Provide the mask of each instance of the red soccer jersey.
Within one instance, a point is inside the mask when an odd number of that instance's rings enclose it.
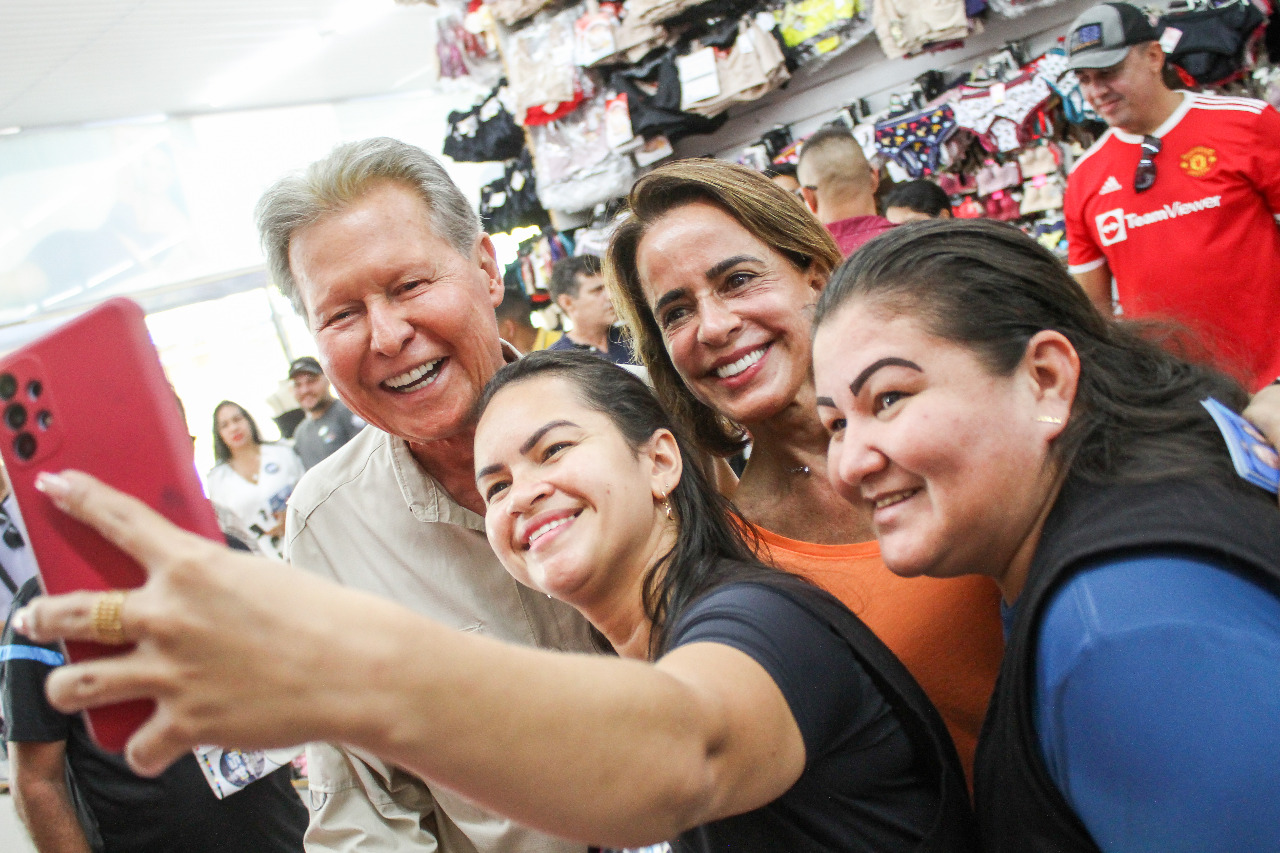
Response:
[[[1254,390],[1280,376],[1280,113],[1260,100],[1185,93],[1183,103],[1154,134],[1162,140],[1154,186],[1142,193],[1132,191],[1142,137],[1111,128],[1076,164],[1067,185],[1065,208],[1071,272],[1080,273],[1107,265],[1115,279],[1120,304],[1127,317],[1160,317],[1172,319],[1200,333],[1223,367],[1245,377]]]

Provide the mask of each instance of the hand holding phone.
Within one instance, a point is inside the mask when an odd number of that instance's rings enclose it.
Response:
[[[145,581],[145,572],[134,560],[95,531],[59,511],[34,486],[39,473],[79,469],[135,497],[179,526],[219,542],[222,538],[213,510],[205,497],[194,468],[190,435],[148,334],[141,307],[126,299],[111,299],[0,360],[0,449],[23,517],[45,591],[51,595],[80,590],[101,591],[136,588]],[[152,702],[133,701],[87,711],[88,729],[98,744],[117,753],[153,710]],[[121,648],[90,642],[66,642],[67,659],[76,662],[121,653]]]

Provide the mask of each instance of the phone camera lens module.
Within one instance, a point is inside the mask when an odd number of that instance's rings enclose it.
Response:
[[[10,373],[0,374],[0,400],[8,400],[12,398],[17,391],[18,384],[16,378]]]
[[[11,429],[18,430],[24,427],[27,421],[28,414],[26,408],[20,404],[16,403],[11,403],[5,410],[4,417],[6,422]]]
[[[43,391],[43,386],[41,380],[31,380],[27,386],[27,392],[30,399],[34,400],[39,398]]]
[[[53,420],[52,413],[48,410],[40,410],[36,416],[36,423],[41,430],[48,430]]]
[[[22,460],[29,460],[36,454],[37,448],[37,442],[34,435],[30,433],[21,433],[15,440],[14,445],[14,449],[17,456]]]

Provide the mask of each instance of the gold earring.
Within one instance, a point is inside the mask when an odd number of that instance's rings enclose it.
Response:
[[[1035,421],[1041,423],[1055,424],[1059,425],[1064,423],[1064,419],[1046,415],[1036,416]]]
[[[667,519],[672,521],[673,517],[673,510],[668,495],[663,494],[663,505]]]

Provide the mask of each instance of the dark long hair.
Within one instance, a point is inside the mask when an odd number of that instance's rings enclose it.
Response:
[[[575,389],[580,404],[607,416],[635,453],[661,428],[672,432],[683,461],[682,477],[669,496],[677,526],[676,544],[646,571],[642,593],[643,607],[653,626],[650,635],[650,657],[656,659],[667,649],[671,628],[691,603],[717,587],[729,582],[766,576],[775,583],[781,573],[758,560],[750,544],[755,532],[712,484],[691,442],[642,381],[620,367],[587,353],[568,351],[537,351],[503,367],[489,382],[476,406],[477,420],[498,392],[509,386],[543,377],[562,378]]]
[[[224,407],[231,406],[239,410],[249,424],[254,445],[261,445],[262,441],[255,421],[251,415],[239,404],[229,400],[223,400],[215,406],[213,413],[213,440],[215,460],[220,464],[228,462],[231,458],[231,451],[220,435],[217,422],[219,413]]]
[[[1056,257],[1016,228],[993,221],[941,221],[907,223],[865,245],[835,273],[817,304],[814,332],[843,304],[861,298],[893,315],[915,316],[930,334],[971,349],[995,375],[1009,376],[1023,358],[1030,339],[1041,330],[1055,330],[1069,339],[1080,359],[1079,384],[1066,427],[1053,444],[1054,459],[1074,476],[1095,484],[1148,482],[1172,477],[1209,478],[1237,484],[1222,437],[1199,402],[1210,395],[1239,412],[1248,398],[1237,382],[1209,366],[1189,360],[1161,346],[1156,337],[1169,337],[1170,326],[1127,322],[1102,317]]]

